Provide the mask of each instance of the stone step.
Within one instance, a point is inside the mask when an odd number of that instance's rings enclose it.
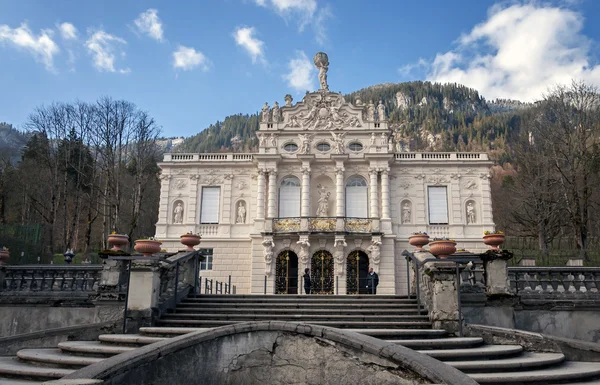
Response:
[[[9,378],[1,378],[0,376],[0,385],[39,385],[43,384],[43,382],[35,381],[22,380]]]
[[[51,367],[37,366],[30,363],[24,362],[15,357],[0,357],[0,376],[2,374],[13,377],[24,377],[28,379],[34,378],[42,380],[51,379],[55,379],[63,377],[74,372],[74,369],[68,369]]]
[[[417,314],[426,315],[426,311],[422,309],[418,312],[416,307],[403,309],[395,308],[388,308],[382,309],[370,307],[371,308],[353,308],[347,307],[331,309],[319,307],[315,308],[286,308],[267,306],[260,308],[250,307],[246,308],[232,307],[192,307],[178,306],[171,314],[185,313],[196,314],[210,313],[229,314],[235,313],[252,314],[303,314],[307,315],[311,314],[328,315],[419,315]]]
[[[99,356],[114,355],[130,351],[135,349],[135,347],[114,345],[110,344],[104,344],[98,341],[66,341],[58,344],[58,348],[64,351]]]
[[[463,349],[449,349],[427,350],[418,350],[418,352],[422,353],[443,361],[450,360],[456,360],[469,358],[478,359],[486,359],[495,358],[517,354],[522,352],[523,350],[522,346],[518,345],[485,345],[479,347]]]
[[[41,349],[23,349],[17,352],[17,357],[23,360],[52,365],[73,366],[87,366],[102,361],[103,358],[80,356],[71,355],[66,353],[59,349]]]
[[[202,328],[180,327],[140,327],[139,332],[145,335],[149,335],[153,336],[157,335],[162,336],[174,336],[186,334],[193,332],[210,330],[212,328]]]
[[[247,302],[243,303],[235,302],[201,302],[184,300],[177,305],[177,308],[233,308],[237,309],[244,308],[266,308],[293,309],[317,309],[319,310],[324,308],[323,303],[314,303],[303,301],[282,302],[278,303],[262,302]],[[355,309],[372,309],[376,310],[393,309],[417,309],[417,303],[383,303],[375,304],[358,302],[360,303],[329,303],[325,306],[327,310],[342,309],[350,308]],[[422,305],[420,310],[424,311]]]
[[[359,300],[363,301],[384,300],[409,300],[416,301],[416,297],[414,296],[409,297],[405,295],[370,295],[366,294],[356,295],[323,295],[313,294],[309,295],[301,294],[280,294],[276,295],[252,294],[229,294],[225,295],[217,294],[195,294],[191,293],[187,298],[192,299],[224,299],[237,301],[250,300],[268,300],[291,299],[320,299],[325,298],[329,300],[348,300],[355,301]]]
[[[411,299],[377,298],[380,296],[366,297],[369,299],[347,296],[342,298],[331,296],[309,296],[299,297],[293,296],[287,297],[273,296],[265,296],[254,298],[236,299],[229,296],[220,296],[208,298],[206,297],[186,298],[183,302],[190,303],[235,303],[239,304],[250,303],[260,303],[281,304],[300,303],[298,302],[317,304],[351,304],[359,302],[365,305],[394,304],[412,304],[417,305],[417,300]]]
[[[290,321],[312,323],[318,323],[322,321],[335,321],[340,322],[344,321],[357,322],[359,321],[370,322],[382,321],[387,322],[397,322],[416,321],[429,322],[429,317],[426,315],[373,315],[339,315],[333,314],[329,315],[317,314],[300,314],[296,313],[288,314],[256,314],[244,312],[236,313],[172,313],[163,315],[162,319],[166,320],[173,319],[215,320],[226,321],[226,320],[245,321]]]
[[[294,320],[306,323],[346,329],[349,328],[399,328],[404,329],[408,328],[415,329],[430,328],[431,325],[429,321],[381,322],[353,321],[316,321],[312,322],[312,320],[299,318]],[[158,320],[156,324],[168,326],[186,326],[190,327],[194,326],[199,327],[216,327],[238,323],[246,322],[247,321],[223,320],[211,320],[181,319],[179,318],[171,319],[162,318]]]
[[[537,383],[541,384],[558,383],[563,383],[566,381],[570,381],[580,385],[581,383],[575,381],[580,380],[594,378],[600,375],[600,363],[592,362],[565,362],[562,364],[554,367],[543,369],[524,371],[506,371],[486,373],[468,373],[469,376],[481,384],[497,383],[506,384]]]
[[[168,338],[163,337],[158,337],[146,336],[138,334],[105,334],[99,336],[98,340],[102,342],[114,344],[135,345],[145,345],[153,343],[162,341]]]
[[[519,355],[516,357],[486,360],[451,361],[445,362],[449,365],[463,371],[492,371],[509,369],[507,370],[516,370],[523,369],[528,370],[535,368],[543,367],[562,363],[566,357],[561,353],[528,353],[530,352]]]
[[[477,346],[483,344],[483,338],[479,337],[461,337],[453,338],[448,338],[417,339],[387,339],[386,342],[393,343],[414,349],[448,349],[465,348]]]

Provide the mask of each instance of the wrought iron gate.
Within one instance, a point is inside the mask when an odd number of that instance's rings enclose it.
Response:
[[[325,250],[321,250],[314,253],[311,259],[311,272],[312,288],[311,292],[314,294],[334,294],[334,262],[332,254]]]
[[[366,280],[368,272],[368,267],[369,263],[367,254],[359,250],[355,250],[348,255],[347,260],[347,281],[346,279],[347,294],[365,294],[369,291],[366,288]]]
[[[298,259],[296,253],[286,250],[280,253],[276,259],[275,286],[275,294],[298,294]]]

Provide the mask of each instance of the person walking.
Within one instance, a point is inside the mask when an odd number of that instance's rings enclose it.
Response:
[[[374,272],[373,268],[371,267],[370,266],[369,271],[369,272],[367,276],[367,286],[368,294],[376,294],[377,288],[379,281],[378,274]]]
[[[309,268],[306,268],[304,272],[303,278],[304,280],[304,288],[305,294],[310,294],[311,290],[311,281],[310,272]]]

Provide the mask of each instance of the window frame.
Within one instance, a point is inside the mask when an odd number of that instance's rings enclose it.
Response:
[[[286,142],[282,147],[283,150],[288,153],[294,153],[298,151],[299,149],[299,147],[297,143],[293,142]],[[295,146],[295,150],[291,151],[286,148],[288,146],[293,146],[291,145]]]
[[[315,147],[317,151],[321,152],[322,153],[326,153],[331,151],[331,146],[329,143],[325,142],[318,142]],[[320,148],[318,147],[322,145],[327,146],[327,149],[325,150],[320,149]]]
[[[428,223],[431,225],[449,225],[449,218],[450,220],[448,205],[448,186],[427,186],[427,197],[428,219]],[[436,198],[436,194],[432,194],[432,191],[439,190],[440,192],[443,188],[444,192],[445,202],[445,213],[446,221],[432,221],[432,204],[432,195]],[[433,212],[435,220],[437,216],[442,216],[442,213]],[[442,205],[439,206],[442,207]]]
[[[202,186],[201,190],[200,203],[201,201],[200,208],[200,224],[220,224],[220,217],[221,209],[220,211],[221,203],[221,186]],[[210,189],[216,189],[218,192],[217,199],[216,218],[216,222],[209,221],[205,221],[203,217],[203,213],[205,209],[204,192]]]
[[[200,253],[205,256],[205,258],[203,262],[201,259],[199,269],[201,271],[213,271],[214,251],[212,248],[205,248],[203,249],[199,249]]]
[[[364,150],[364,146],[361,142],[357,141],[353,141],[348,144],[348,149],[353,152],[358,153],[363,151]],[[351,147],[353,145],[358,145],[360,146],[360,150],[356,150]]]
[[[369,204],[369,185],[367,181],[363,176],[359,175],[353,175],[347,179],[344,186],[344,190],[345,216],[352,218],[369,218],[370,213],[369,212],[370,209]],[[349,209],[348,188],[364,188],[365,200],[364,204],[365,204],[364,212],[366,216],[349,215]],[[363,182],[361,186],[349,186],[349,183],[354,179],[359,179]]]
[[[301,182],[299,178],[293,175],[287,175],[279,182],[278,193],[278,213],[277,211],[278,218],[296,218],[301,216],[302,192],[302,187]],[[282,196],[281,192],[284,187],[292,188],[297,189],[297,196],[298,200],[297,211],[297,215],[290,215],[282,216]],[[284,182],[289,179],[293,179],[297,184],[294,186],[283,186]]]

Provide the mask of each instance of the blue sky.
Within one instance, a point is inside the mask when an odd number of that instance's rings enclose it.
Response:
[[[548,87],[574,78],[600,85],[599,47],[600,37],[600,0],[526,1],[445,0],[413,1],[383,0],[375,2],[336,0],[240,0],[152,1],[0,0],[0,119],[22,128],[29,114],[36,106],[54,101],[94,100],[103,95],[131,101],[152,114],[167,136],[189,136],[230,114],[257,112],[265,101],[282,103],[285,93],[291,93],[297,102],[306,91],[318,88],[312,57],[318,51],[328,52],[330,62],[328,78],[331,91],[349,92],[378,83],[423,80],[461,83],[476,88],[488,99],[499,97],[529,101],[537,99]]]

